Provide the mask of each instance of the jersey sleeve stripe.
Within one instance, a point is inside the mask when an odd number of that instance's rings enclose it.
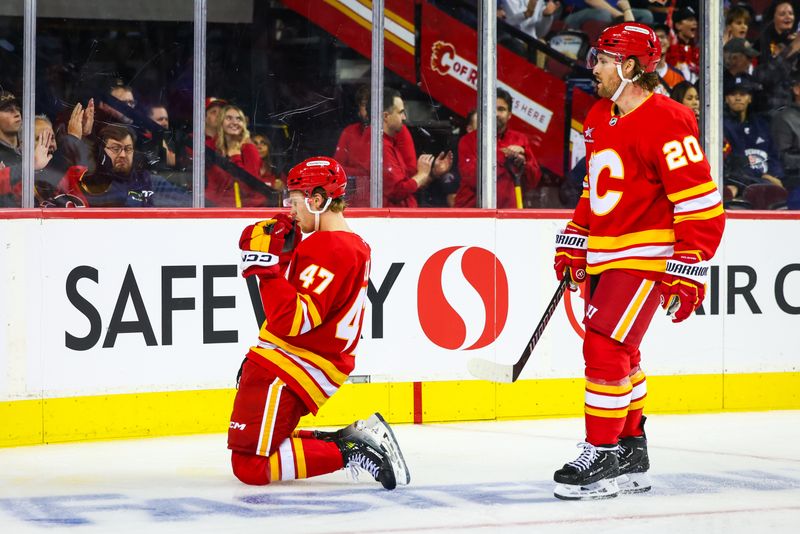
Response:
[[[295,314],[293,320],[292,325],[288,334],[290,336],[297,336],[300,332],[302,325],[303,327],[304,311],[304,302],[301,300],[299,294],[296,298],[296,305]]]
[[[322,321],[318,310],[311,297],[308,295],[301,293],[298,295],[305,301],[307,305],[307,309],[311,319],[312,329],[320,325]]]
[[[588,248],[594,250],[617,250],[645,244],[671,244],[675,242],[675,235],[673,229],[657,229],[653,230],[647,230],[625,234],[618,236],[599,236],[589,235]]]
[[[595,265],[619,259],[642,258],[667,258],[672,256],[673,252],[673,247],[671,243],[670,245],[648,245],[630,248],[625,250],[612,252],[597,252],[590,250],[587,255],[587,260],[590,265]]]
[[[718,191],[714,190],[702,196],[689,199],[675,203],[674,212],[676,214],[682,214],[686,212],[696,211],[713,207],[721,203],[722,199]]]
[[[723,206],[720,204],[714,208],[707,210],[673,217],[676,224],[681,222],[695,220],[707,220],[712,219],[723,214],[724,210]]]
[[[712,181],[708,181],[708,182],[677,192],[667,195],[668,199],[673,203],[677,203],[688,198],[709,192],[716,189],[716,184]]]

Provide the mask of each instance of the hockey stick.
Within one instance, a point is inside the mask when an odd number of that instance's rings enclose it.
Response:
[[[473,358],[468,361],[468,371],[477,378],[493,382],[512,383],[516,381],[531,355],[543,332],[557,308],[570,281],[569,276],[565,273],[549,303],[530,340],[517,362],[511,365],[501,364],[478,358]]]

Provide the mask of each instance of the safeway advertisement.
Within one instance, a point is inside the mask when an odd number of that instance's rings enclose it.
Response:
[[[0,319],[0,399],[231,387],[240,361],[257,336],[261,302],[238,272],[238,238],[246,219],[123,219],[0,219]],[[373,248],[372,272],[355,374],[371,381],[468,380],[466,361],[475,356],[505,363],[514,363],[526,344],[557,284],[552,269],[553,237],[565,220],[539,217],[532,213],[529,218],[350,218],[351,225]],[[721,250],[712,263],[707,296],[701,313],[676,326],[659,310],[642,346],[643,364],[649,374],[792,371],[800,365],[794,329],[800,314],[800,246],[780,238],[793,232],[797,220],[730,220]],[[569,293],[545,332],[521,378],[583,376],[581,344],[584,293]]]

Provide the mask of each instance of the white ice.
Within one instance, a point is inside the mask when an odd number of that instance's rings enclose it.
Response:
[[[592,502],[565,502],[552,498],[552,472],[580,452],[575,446],[582,434],[582,419],[572,419],[393,426],[412,473],[412,484],[388,493],[364,473],[356,483],[342,471],[314,479],[256,487],[244,486],[231,475],[224,434],[52,445],[0,449],[0,534],[47,533],[240,533],[471,532],[680,533],[768,533],[800,532],[800,412],[782,412],[652,416],[647,427],[654,488],[650,493]]]

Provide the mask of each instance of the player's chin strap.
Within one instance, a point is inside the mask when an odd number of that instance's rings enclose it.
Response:
[[[316,210],[312,209],[309,203],[309,198],[305,198],[305,203],[306,207],[310,213],[314,214],[315,218],[314,231],[319,231],[319,220],[320,214],[324,213],[328,208],[331,203],[332,199],[331,197],[328,197],[325,202],[324,206],[320,210]]]
[[[616,102],[619,97],[624,89],[629,83],[633,83],[641,77],[641,73],[638,74],[631,79],[625,78],[622,72],[621,64],[617,62],[616,67],[617,73],[621,80],[621,82],[618,88],[615,92],[610,98],[612,102]]]

